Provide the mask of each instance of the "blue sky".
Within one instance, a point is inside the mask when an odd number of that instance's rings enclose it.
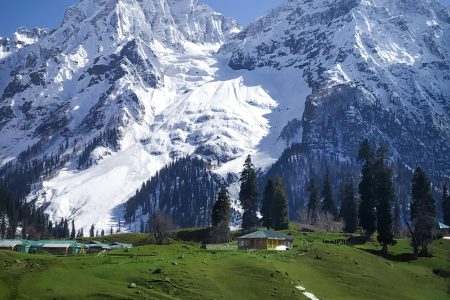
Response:
[[[0,5],[0,36],[10,36],[19,26],[32,27],[39,27],[56,28],[63,18],[64,12],[67,7],[78,2],[80,0],[4,0]],[[199,0],[208,4],[217,11],[222,13],[227,16],[232,16],[236,18],[241,25],[246,25],[257,18],[282,1],[283,0]],[[441,0],[446,3],[450,5],[450,0]]]
[[[63,18],[65,9],[71,5],[78,3],[80,0],[4,0],[0,5],[0,36],[10,36],[19,26],[32,27],[37,27],[56,28]],[[199,0],[209,5],[217,11],[222,13],[227,16],[232,16],[236,18],[241,25],[246,25],[269,10],[271,8],[282,2],[282,0]]]

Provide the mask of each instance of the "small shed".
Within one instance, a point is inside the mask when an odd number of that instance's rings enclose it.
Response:
[[[12,240],[10,239],[6,239],[4,240],[0,240],[0,250],[6,250],[17,251],[16,248],[23,244],[23,240],[17,239]]]
[[[276,250],[277,247],[282,246],[288,249],[292,248],[293,238],[290,236],[269,230],[259,230],[246,235],[242,236],[238,238],[238,249],[244,249],[242,250],[251,249]]]

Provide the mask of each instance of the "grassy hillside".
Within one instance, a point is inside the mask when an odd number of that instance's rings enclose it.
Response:
[[[143,245],[127,251],[117,250],[108,255],[91,255],[75,257],[57,257],[46,255],[29,255],[0,251],[0,299],[229,299],[307,299],[295,286],[301,285],[321,299],[450,299],[450,280],[434,274],[432,269],[450,270],[450,241],[436,241],[431,245],[434,257],[415,260],[404,254],[411,251],[408,240],[402,240],[394,247],[390,248],[392,254],[389,260],[381,257],[373,251],[380,247],[375,243],[351,247],[324,243],[323,240],[333,240],[343,237],[335,234],[312,233],[304,234],[292,229],[296,247],[290,251],[278,252],[207,251],[200,249],[200,244],[175,242],[169,245]],[[131,235],[121,241],[144,240],[145,236]],[[137,288],[128,288],[134,282]]]

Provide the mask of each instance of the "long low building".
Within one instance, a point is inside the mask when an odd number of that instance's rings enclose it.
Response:
[[[14,249],[22,245],[24,241],[25,240],[20,239],[16,239],[12,240],[13,239],[9,239],[1,240],[0,238],[0,250],[6,250],[16,251],[18,250]]]
[[[114,242],[109,244],[103,243],[96,241],[91,241],[87,243],[79,243],[74,240],[25,240],[21,239],[1,240],[0,238],[0,250],[7,250],[25,253],[42,253],[44,252],[56,255],[77,255],[87,253],[95,253],[103,251],[107,251],[115,249],[132,248],[134,245]]]
[[[41,240],[37,241],[27,240],[17,247],[16,251],[27,253],[38,253],[45,252],[57,255],[76,255],[82,253],[84,248],[84,245],[72,240]]]

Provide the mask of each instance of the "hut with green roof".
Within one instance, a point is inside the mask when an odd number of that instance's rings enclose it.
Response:
[[[88,254],[91,253],[98,253],[104,251],[108,251],[112,249],[113,247],[109,246],[111,245],[106,244],[96,241],[92,240],[85,244],[86,251]]]
[[[34,253],[47,252],[56,255],[77,255],[81,253],[83,248],[83,244],[79,244],[75,241],[71,240],[40,240],[36,241],[28,240],[23,242],[21,246],[16,250],[18,251],[28,253]]]
[[[268,230],[260,230],[245,235],[238,238],[238,249],[247,250],[253,249],[260,250],[274,250],[282,248],[287,249],[293,248],[292,247],[293,238],[290,236],[276,232]]]

